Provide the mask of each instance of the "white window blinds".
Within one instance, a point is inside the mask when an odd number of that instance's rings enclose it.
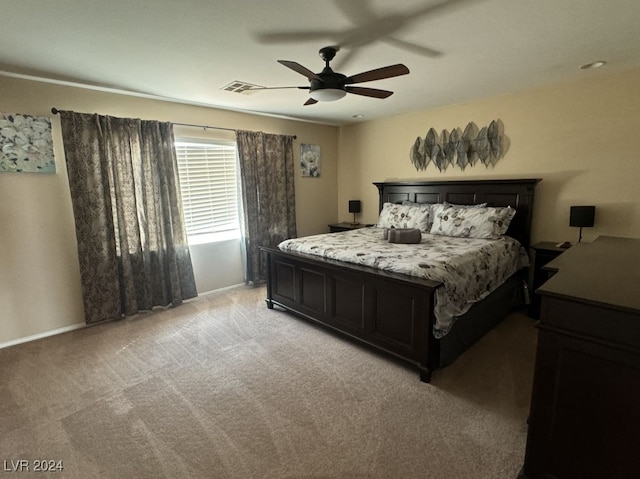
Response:
[[[189,237],[239,229],[238,212],[237,159],[236,154],[236,147],[234,143],[215,141],[198,142],[178,140],[175,145],[176,149],[183,206],[187,233]]]

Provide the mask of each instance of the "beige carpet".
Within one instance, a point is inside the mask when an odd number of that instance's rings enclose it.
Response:
[[[81,330],[0,350],[0,467],[11,468],[15,461],[44,459],[63,461],[64,470],[45,477],[92,478],[471,478],[485,479],[516,478],[523,459],[536,334],[532,319],[515,312],[449,367],[436,372],[430,384],[421,383],[416,371],[384,356],[371,352],[282,311],[266,309],[264,288],[240,288],[202,297],[180,307]],[[43,473],[4,473],[4,477],[43,477]]]

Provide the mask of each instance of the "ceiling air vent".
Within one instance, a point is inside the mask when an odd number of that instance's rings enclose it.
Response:
[[[240,81],[234,81],[229,84],[221,88],[221,90],[243,94],[248,95],[253,94],[260,90],[266,87],[261,86]]]

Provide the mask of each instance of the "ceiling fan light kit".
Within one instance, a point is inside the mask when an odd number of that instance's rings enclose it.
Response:
[[[347,92],[343,89],[329,88],[321,88],[319,89],[311,90],[309,96],[313,99],[317,101],[322,101],[326,102],[339,100],[345,96]]]
[[[390,97],[394,92],[379,89],[350,86],[354,84],[390,78],[410,73],[405,65],[400,64],[392,65],[361,73],[348,77],[331,69],[329,62],[334,58],[339,47],[329,46],[319,50],[320,57],[325,61],[325,68],[319,73],[315,73],[296,62],[285,60],[277,60],[283,65],[306,77],[309,81],[309,87],[296,87],[302,89],[309,89],[310,97],[303,105],[311,105],[320,101],[324,102],[340,100],[348,93],[380,99]]]

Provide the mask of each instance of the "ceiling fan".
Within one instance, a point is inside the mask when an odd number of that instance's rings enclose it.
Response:
[[[433,58],[441,56],[443,52],[402,39],[402,33],[414,27],[416,23],[425,19],[429,20],[439,15],[446,15],[462,10],[465,4],[482,2],[486,0],[434,0],[422,0],[423,5],[405,10],[383,11],[376,9],[373,0],[332,0],[335,6],[352,26],[344,28],[329,28],[263,32],[256,33],[255,37],[261,44],[286,43],[298,43],[312,41],[328,40],[346,51],[336,63],[342,67],[357,54],[357,49],[379,41],[424,57]]]
[[[319,73],[315,73],[296,62],[284,60],[278,60],[279,63],[306,77],[311,84],[307,87],[293,87],[300,89],[309,89],[310,97],[303,105],[310,105],[322,101],[334,101],[344,97],[347,93],[376,98],[386,98],[393,94],[392,91],[354,86],[353,84],[366,82],[395,77],[409,73],[409,69],[403,64],[392,65],[360,73],[348,77],[331,69],[329,63],[335,56],[339,48],[334,46],[328,46],[319,50],[319,55],[325,62],[325,68]]]

